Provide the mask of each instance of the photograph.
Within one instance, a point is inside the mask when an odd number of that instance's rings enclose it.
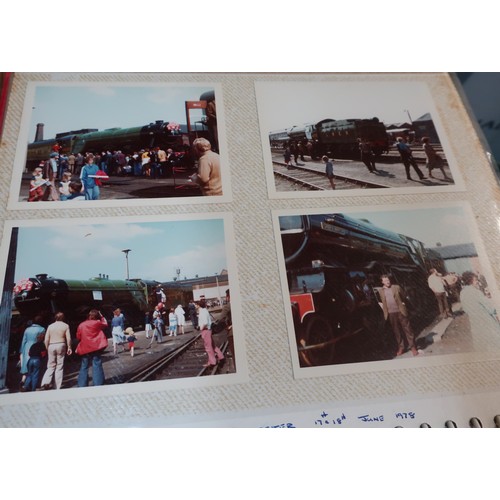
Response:
[[[2,350],[9,355],[0,361],[0,394],[55,391],[93,386],[113,386],[140,382],[191,379],[201,380],[214,379],[211,383],[228,383],[227,377],[246,371],[241,348],[243,342],[238,300],[238,290],[233,251],[231,244],[232,220],[229,214],[214,216],[182,216],[172,220],[156,217],[147,219],[131,217],[127,223],[110,217],[101,220],[77,219],[70,221],[7,221],[2,252],[6,268],[0,315]]]
[[[229,172],[224,137],[222,96],[218,86],[197,84],[132,85],[113,83],[76,84],[55,82],[47,83],[29,82],[15,159],[9,206],[16,209],[37,208],[67,208],[73,205],[66,202],[84,201],[86,206],[111,206],[119,204],[172,204],[228,200],[229,192]]]
[[[0,72],[0,139],[2,136],[3,128],[8,99],[12,78],[12,73]]]
[[[423,365],[456,361],[460,355],[476,354],[500,356],[500,327],[496,304],[498,299],[490,269],[472,223],[473,218],[466,204],[451,204],[430,206],[348,209],[333,213],[279,211],[275,216],[283,292],[287,305],[287,321],[295,373],[299,376],[381,369],[400,368],[414,362]]]
[[[461,189],[461,182],[448,148],[431,95],[424,83],[380,81],[294,82],[269,82],[259,81],[255,84],[260,128],[269,195],[274,198],[368,195],[388,189],[396,193],[445,191]]]

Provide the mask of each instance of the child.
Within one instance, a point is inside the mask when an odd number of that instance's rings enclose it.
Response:
[[[48,182],[43,176],[43,169],[40,167],[38,167],[33,170],[33,174],[30,183],[30,188],[28,200],[30,202],[42,201],[45,191],[44,186],[48,186]]]
[[[72,175],[71,173],[67,171],[63,173],[59,188],[60,198],[61,202],[66,200],[70,197],[71,193],[70,192],[69,185],[71,181],[71,177]]]
[[[169,336],[177,336],[177,316],[176,316],[174,308],[170,308],[169,319]]]
[[[158,343],[162,343],[163,339],[164,325],[164,321],[161,313],[159,310],[158,306],[156,306],[154,316],[153,314],[154,320],[155,331],[154,329],[154,338],[156,338],[157,342]],[[151,342],[151,344],[153,340],[152,338]]]
[[[327,177],[328,178],[332,189],[336,189],[336,186],[333,179],[334,179],[333,165],[332,161],[325,154],[322,158],[322,160],[325,164],[325,173]]]
[[[47,355],[47,349],[44,342],[45,334],[40,332],[37,337],[37,342],[32,345],[29,350],[28,370],[28,374],[24,384],[24,391],[35,391],[37,387],[43,360]]]
[[[145,328],[146,338],[150,338],[152,335],[151,330],[152,332],[152,328],[150,314],[149,312],[146,312],[145,319]]]
[[[67,197],[65,201],[85,201],[85,196],[83,192],[82,191],[83,183],[79,180],[75,180],[77,181],[71,181],[69,184],[69,191],[70,195]]]
[[[135,342],[137,339],[132,328],[128,327],[125,331],[125,333],[127,336],[127,340],[129,348],[131,355],[131,357],[134,357],[134,350]]]

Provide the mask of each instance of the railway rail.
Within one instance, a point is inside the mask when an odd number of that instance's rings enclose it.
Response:
[[[213,334],[215,344],[219,346],[226,359],[213,367],[206,367],[207,356],[200,332],[190,338],[181,336],[176,337],[179,344],[169,349],[164,341],[161,346],[166,346],[166,349],[158,350],[152,345],[138,350],[134,359],[124,352],[123,356],[113,356],[109,349],[103,355],[104,368],[106,376],[106,385],[112,385],[148,381],[207,376],[222,373],[230,373],[234,363],[233,353],[228,353],[228,343],[225,329],[217,334]],[[63,381],[63,388],[73,388],[77,386],[77,382],[80,363],[79,357],[67,359],[65,363],[65,375]],[[151,359],[145,362],[144,357],[150,355]],[[139,361],[138,355],[143,362]]]
[[[221,364],[210,367],[204,366],[206,355],[201,334],[197,335],[160,358],[155,360],[137,372],[133,374],[124,381],[126,383],[140,382],[153,380],[192,377],[197,377],[216,374],[221,367]],[[228,342],[224,341],[220,347],[221,351],[226,355]],[[217,343],[217,335],[214,335],[214,339]]]
[[[309,190],[332,190],[325,173],[306,166],[295,166],[288,168],[284,163],[273,161],[273,167],[274,175],[286,180],[292,183],[306,188]],[[359,188],[386,188],[386,185],[365,180],[334,174],[334,180],[336,185],[336,189],[352,189],[354,185]]]

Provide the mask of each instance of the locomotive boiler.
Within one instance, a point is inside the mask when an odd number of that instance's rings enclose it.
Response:
[[[143,325],[145,314],[152,306],[153,290],[157,283],[141,280],[113,280],[104,275],[87,280],[62,279],[49,276],[45,274],[38,275],[19,281],[14,288],[14,306],[25,319],[32,319],[36,316],[41,316],[45,325],[52,322],[54,314],[58,312],[63,312],[68,323],[72,326],[71,331],[75,333],[76,325],[87,318],[88,312],[92,309],[98,309],[110,321],[116,308],[121,309],[129,326],[135,327]]]
[[[119,150],[126,154],[130,154],[145,149],[150,149],[158,146],[164,149],[171,148],[176,151],[181,151],[184,146],[189,146],[189,138],[187,132],[176,124],[174,129],[169,122],[159,121],[141,126],[126,128],[113,128],[100,131],[96,129],[85,129],[57,134],[55,138],[47,140],[39,140],[28,144],[27,157],[28,168],[36,165],[41,161],[48,159],[55,145],[59,146],[60,154],[80,153],[84,155],[88,152],[98,153],[102,151],[114,151]]]

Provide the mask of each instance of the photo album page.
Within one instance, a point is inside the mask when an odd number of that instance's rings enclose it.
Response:
[[[4,427],[500,427],[500,254],[500,189],[497,176],[451,74],[443,73],[254,73],[16,73],[2,79],[4,102],[0,162],[4,181],[0,187],[2,297],[0,311],[0,425]]]

